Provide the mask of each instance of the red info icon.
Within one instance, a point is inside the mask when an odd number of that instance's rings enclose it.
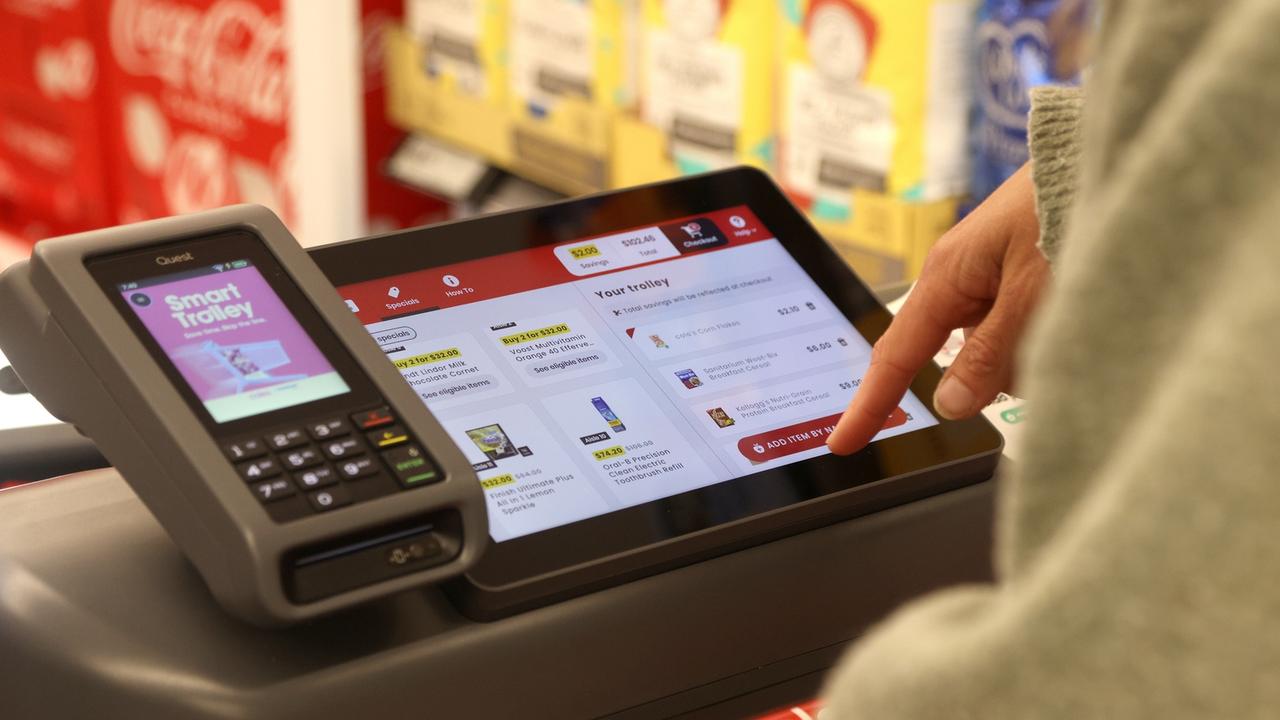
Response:
[[[835,414],[790,425],[747,436],[739,440],[737,446],[740,453],[751,462],[759,464],[797,453],[823,446],[843,413]],[[907,422],[907,414],[898,406],[890,415],[882,429],[887,429],[899,426]]]

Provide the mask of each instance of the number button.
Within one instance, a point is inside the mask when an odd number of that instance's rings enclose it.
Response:
[[[323,512],[337,508],[346,505],[350,503],[350,497],[342,486],[336,486],[331,488],[311,493],[307,496],[310,503],[314,510],[318,512]]]
[[[365,476],[374,473],[377,469],[377,465],[373,458],[365,456],[350,459],[338,465],[338,471],[341,476],[346,479],[353,479]]]
[[[283,478],[261,482],[253,485],[254,492],[262,502],[267,503],[288,497],[296,493],[293,485]]]
[[[300,428],[294,428],[277,431],[266,436],[268,444],[275,450],[282,450],[294,447],[303,444],[307,439],[305,434]]]
[[[304,490],[311,490],[316,488],[334,484],[338,482],[338,478],[335,472],[330,468],[326,466],[315,468],[294,474],[294,478],[298,486]]]
[[[363,453],[364,449],[360,441],[357,438],[349,437],[330,441],[322,445],[322,449],[327,457],[335,460]]]
[[[268,457],[257,460],[250,461],[238,464],[236,468],[242,478],[248,481],[255,481],[271,477],[280,473],[281,469],[273,458]]]
[[[318,441],[333,437],[345,435],[350,432],[350,426],[343,418],[333,418],[308,425],[307,429],[312,438]]]
[[[370,443],[379,449],[391,447],[405,442],[409,440],[408,434],[402,425],[396,424],[386,428],[367,433],[367,437]]]
[[[356,426],[362,430],[367,430],[393,423],[395,419],[387,406],[382,407],[352,415],[352,419]]]
[[[229,459],[233,461],[237,461],[257,457],[267,452],[265,446],[261,440],[257,438],[250,438],[244,440],[226,444],[223,448],[224,452]]]
[[[419,446],[413,443],[381,453],[383,458],[391,468],[396,477],[404,487],[412,487],[431,482],[438,479],[438,472]]]
[[[282,456],[282,460],[286,467],[294,470],[314,465],[322,461],[320,454],[314,447],[306,447],[292,451]]]

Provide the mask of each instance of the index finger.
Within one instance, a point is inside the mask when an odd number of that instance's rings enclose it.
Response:
[[[849,454],[862,448],[879,432],[890,413],[896,408],[918,372],[942,346],[956,325],[950,313],[943,315],[937,311],[943,308],[954,311],[960,303],[938,302],[938,291],[933,284],[922,279],[883,335],[873,347],[870,364],[850,404],[827,441],[831,450],[838,454]]]

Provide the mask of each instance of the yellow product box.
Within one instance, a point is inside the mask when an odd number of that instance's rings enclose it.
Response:
[[[621,118],[615,130],[616,156],[615,185],[624,185],[740,164],[769,168],[772,162],[774,141],[774,63],[777,9],[774,0],[643,0],[643,24],[641,32],[639,113],[637,118]]]
[[[507,0],[406,0],[405,31],[389,33],[387,41],[388,112],[394,122],[406,128],[424,131],[501,162],[508,156],[508,128],[504,111],[507,88]]]
[[[410,36],[423,48],[423,71],[430,77],[441,81],[460,94],[494,103],[501,103],[506,91],[506,42],[509,0],[406,0],[405,23]]]
[[[971,94],[971,43],[977,0],[779,0],[782,33],[779,56],[779,150],[777,174],[783,186],[827,231],[838,237],[872,244],[876,250],[905,258],[916,238],[908,234],[884,234],[879,220],[859,221],[860,204],[882,211],[896,202],[949,205],[968,190],[968,121]],[[937,215],[936,208],[900,207],[892,210],[894,216]]]
[[[925,258],[935,241],[955,223],[959,200],[951,198],[927,202],[908,201],[881,193],[857,190],[853,194],[853,221],[833,222],[810,215],[816,229],[827,238],[864,280],[873,285],[917,278],[923,266]]]
[[[608,164],[612,144],[611,123],[615,113],[633,106],[638,76],[633,29],[639,26],[639,0],[509,0],[508,79],[507,107],[512,121],[512,169],[569,192],[600,190],[608,185]]]

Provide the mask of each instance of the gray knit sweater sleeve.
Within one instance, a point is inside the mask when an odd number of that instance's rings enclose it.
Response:
[[[823,720],[1076,720],[1080,718],[1270,719],[1280,707],[1280,634],[1274,631],[1280,600],[1280,544],[1277,540],[1280,403],[1275,366],[1280,353],[1280,241],[1280,82],[1280,0],[1111,0],[1105,4],[1082,125],[1079,98],[1040,90],[1034,104],[1030,143],[1046,250],[1059,249],[1051,290],[1042,301],[1019,359],[1019,391],[1032,402],[1020,442],[1020,459],[1000,477],[996,532],[997,584],[954,588],[914,601],[862,637],[828,681]]]
[[[1031,93],[1032,104],[1028,128],[1029,147],[1032,161],[1037,211],[1041,229],[1040,248],[1051,262],[1055,260],[1065,225],[1065,219],[1076,194],[1081,141],[1080,122],[1084,99],[1083,90],[1073,87],[1047,86],[1033,89]]]

